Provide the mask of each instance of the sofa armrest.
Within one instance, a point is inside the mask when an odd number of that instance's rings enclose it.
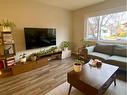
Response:
[[[95,47],[96,46],[90,46],[85,48],[88,50],[88,54],[92,52],[93,52],[93,51]]]

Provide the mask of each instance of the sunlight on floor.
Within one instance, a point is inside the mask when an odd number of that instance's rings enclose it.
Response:
[[[127,95],[126,88],[127,83],[123,82],[125,81],[117,80],[117,84],[115,87],[114,84],[111,84],[111,85],[104,94],[105,95]],[[49,92],[50,93],[48,93],[44,95],[67,95],[69,87],[69,84],[66,82],[62,84]],[[73,87],[71,91],[70,95],[85,95],[82,93],[78,90]]]

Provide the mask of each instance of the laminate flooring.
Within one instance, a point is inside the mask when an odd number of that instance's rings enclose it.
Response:
[[[5,78],[0,78],[0,95],[43,95],[56,87],[61,84],[65,82],[67,77],[67,72],[71,71],[72,70],[73,60],[72,58],[66,58],[68,59],[60,60],[55,60],[49,61],[48,65],[41,67],[37,69],[33,70],[29,72],[23,73],[18,75]]]

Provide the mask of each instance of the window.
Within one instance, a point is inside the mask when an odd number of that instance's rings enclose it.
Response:
[[[94,40],[112,40],[119,41],[117,40],[122,41],[127,41],[127,11],[123,12],[116,13],[105,15],[93,17],[88,18],[87,21],[87,39]]]

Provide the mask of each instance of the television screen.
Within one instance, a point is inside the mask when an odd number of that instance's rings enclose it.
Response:
[[[56,29],[54,28],[24,28],[25,40],[26,45],[26,49],[31,49],[43,47],[54,45],[56,45]]]

